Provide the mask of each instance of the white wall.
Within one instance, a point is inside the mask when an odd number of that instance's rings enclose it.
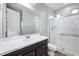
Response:
[[[38,32],[43,35],[47,36],[48,34],[48,7],[47,7],[42,3],[38,3],[35,7],[34,5],[35,11],[38,15],[39,21],[39,27]]]
[[[2,37],[6,37],[6,17],[7,19],[6,14],[6,4],[4,2],[2,5]]]
[[[3,37],[5,37],[6,33],[6,5],[7,4],[4,3],[0,4],[0,38]]]
[[[62,16],[63,14],[63,16],[67,16],[72,15],[71,10],[76,9],[74,8],[79,9],[79,3],[76,3],[72,4],[68,6],[66,6],[66,7],[59,10],[54,13],[59,14]],[[79,13],[78,12],[78,14],[79,14]]]
[[[2,7],[0,3],[0,39],[2,36]]]

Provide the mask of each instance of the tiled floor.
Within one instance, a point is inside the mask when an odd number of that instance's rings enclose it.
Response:
[[[53,52],[55,51],[48,51],[49,56],[65,56],[65,55],[57,51]]]

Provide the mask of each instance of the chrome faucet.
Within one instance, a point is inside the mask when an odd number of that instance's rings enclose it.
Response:
[[[28,33],[26,33],[26,38],[30,38],[30,34]]]

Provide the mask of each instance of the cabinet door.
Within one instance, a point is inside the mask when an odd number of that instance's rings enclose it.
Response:
[[[37,48],[36,51],[36,55],[39,56],[43,55],[47,55],[47,44],[46,44],[44,45],[43,45]]]

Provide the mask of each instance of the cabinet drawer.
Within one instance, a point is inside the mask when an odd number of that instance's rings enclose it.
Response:
[[[46,44],[44,45],[43,45],[36,49],[36,55],[38,56],[42,55],[46,55],[47,53],[47,44]]]

